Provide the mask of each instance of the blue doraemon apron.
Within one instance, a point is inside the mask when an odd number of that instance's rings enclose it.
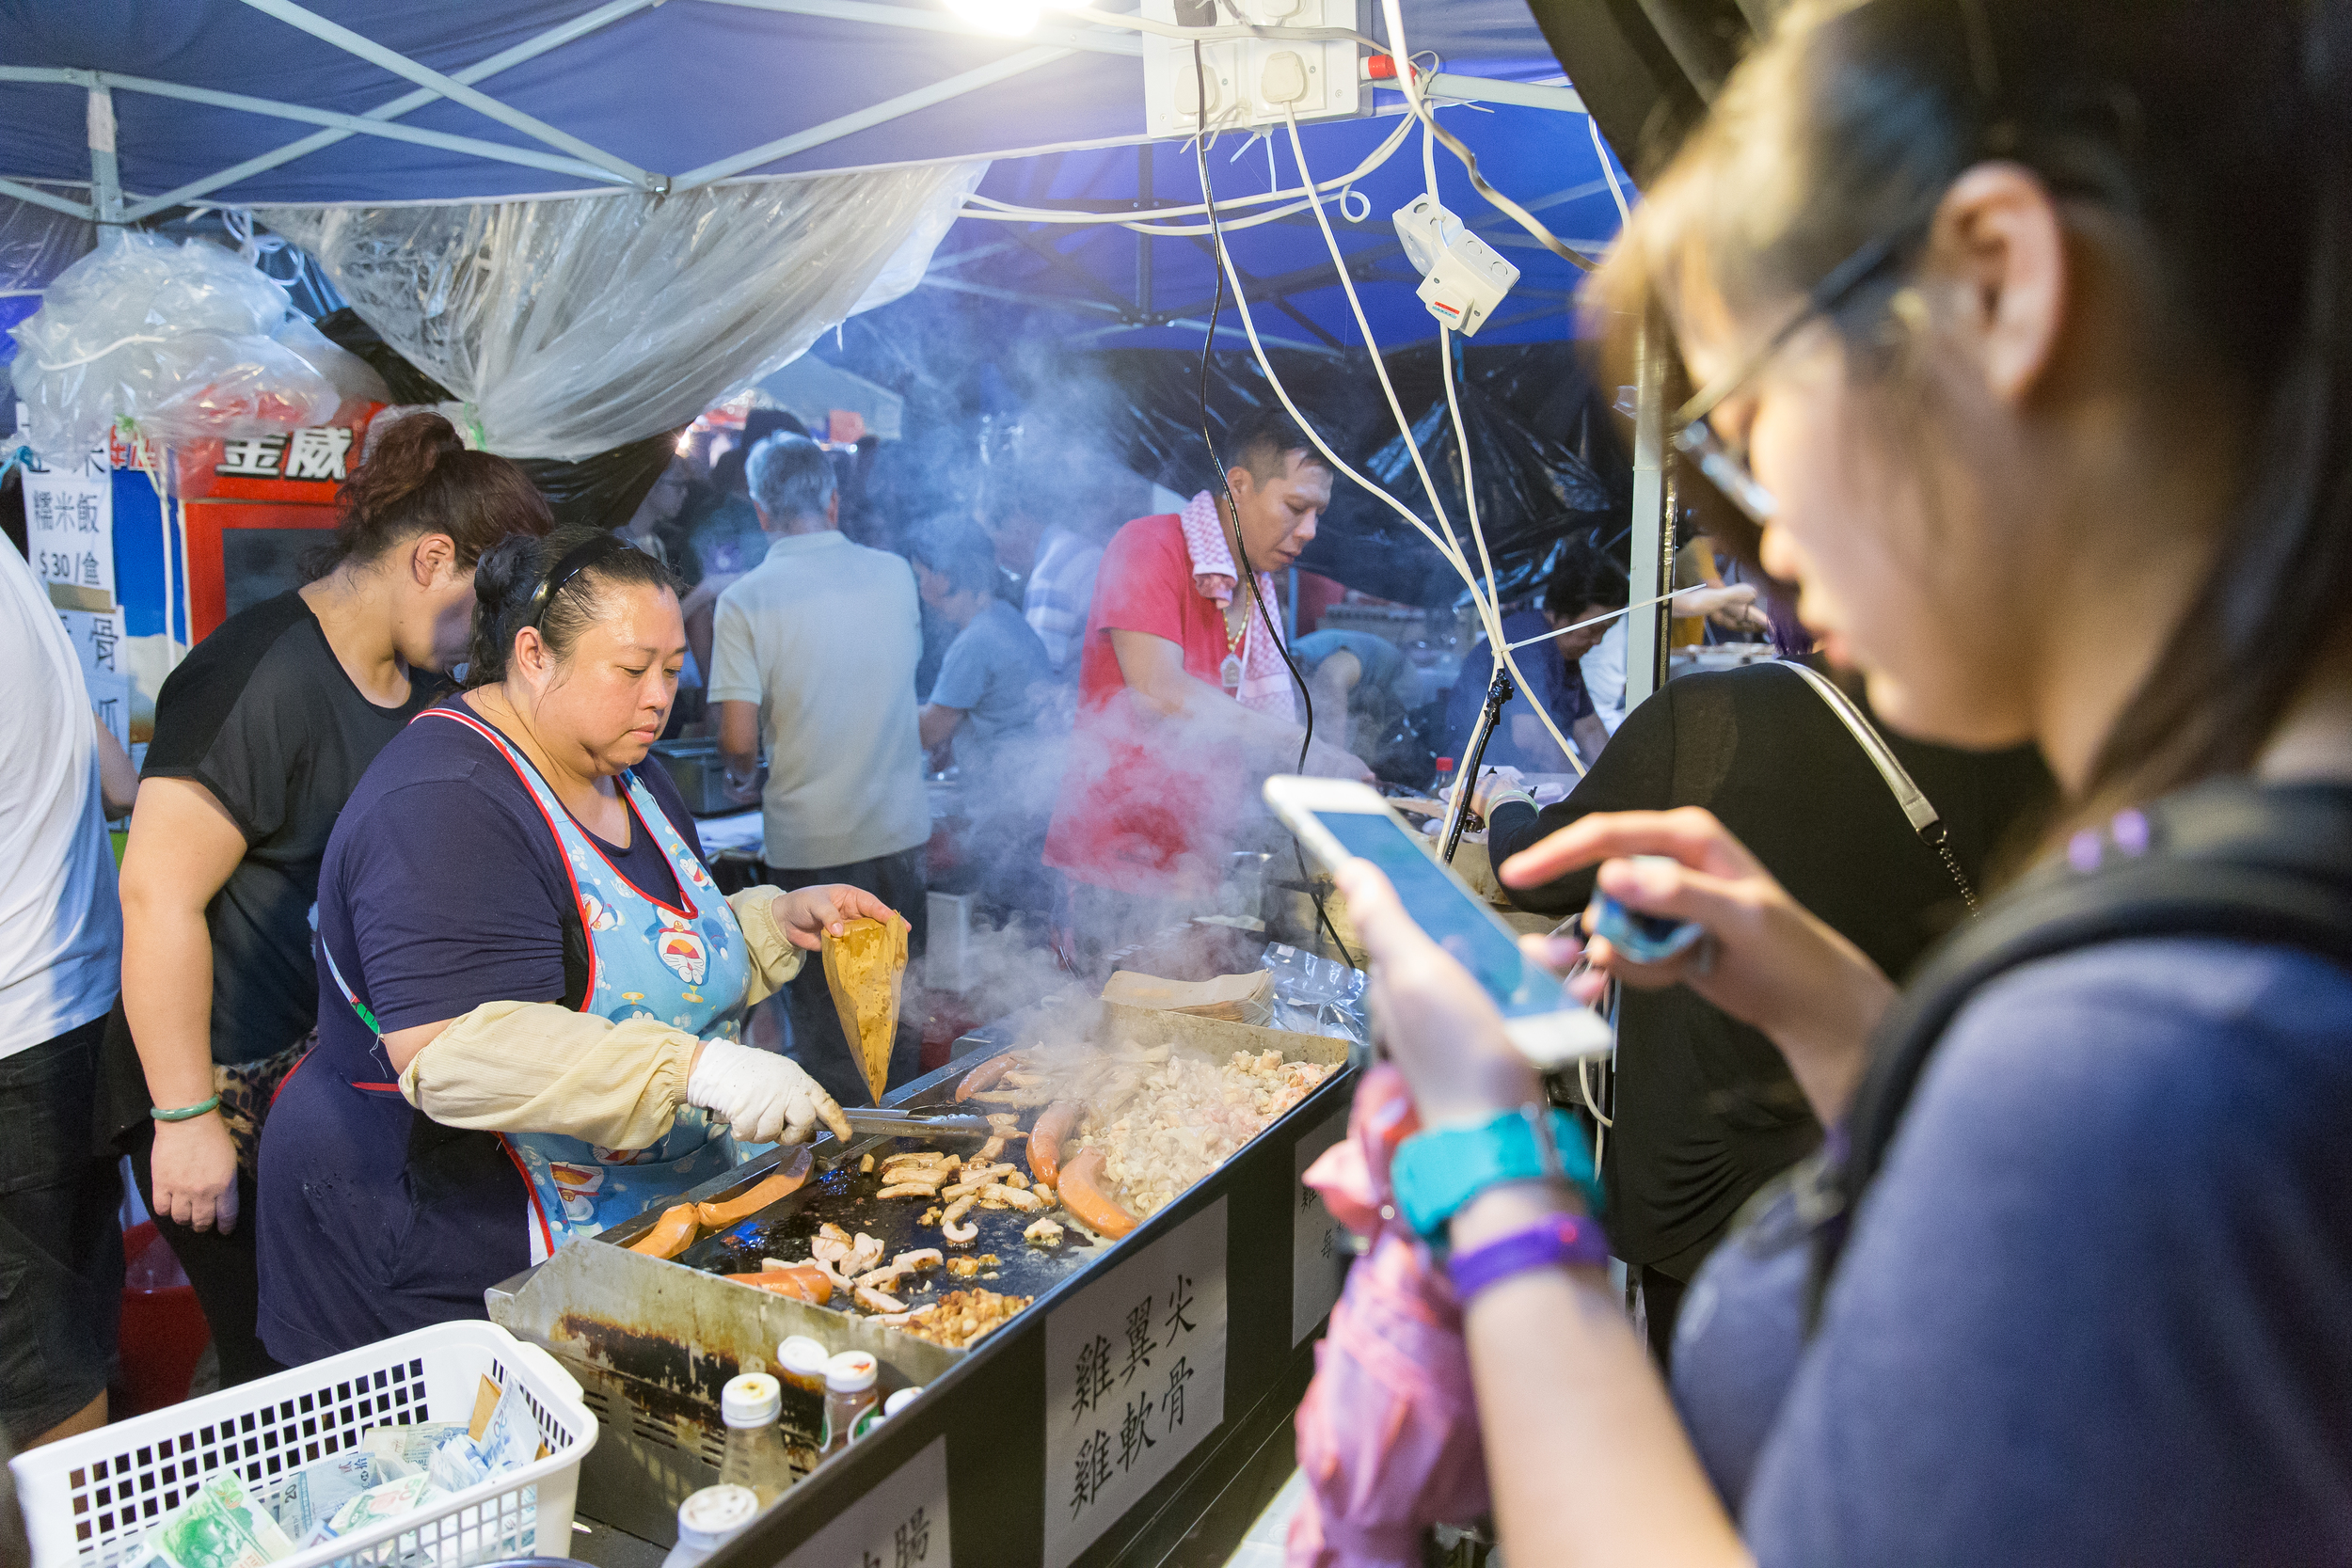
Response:
[[[648,1016],[706,1039],[737,1038],[751,974],[748,947],[733,913],[655,798],[631,769],[620,778],[637,817],[670,861],[678,882],[679,905],[667,905],[628,882],[556,798],[531,762],[492,727],[451,708],[432,708],[418,717],[462,722],[494,745],[530,791],[563,854],[586,939],[588,977],[580,1009],[619,1022]],[[725,1124],[711,1122],[700,1107],[683,1106],[666,1135],[644,1150],[616,1150],[545,1132],[497,1134],[528,1183],[531,1261],[541,1262],[558,1247],[626,1221],[733,1167],[739,1154]],[[373,1033],[381,1033],[328,951],[326,962],[338,988]]]

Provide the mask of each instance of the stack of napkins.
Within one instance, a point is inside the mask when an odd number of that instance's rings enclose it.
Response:
[[[291,1474],[264,1506],[255,1501],[233,1471],[211,1476],[190,1499],[150,1528],[126,1568],[261,1568],[332,1539],[354,1535],[390,1520],[437,1504],[457,1492],[529,1464],[545,1452],[517,1385],[502,1391],[485,1378],[471,1421],[374,1427],[361,1433],[357,1446]]]

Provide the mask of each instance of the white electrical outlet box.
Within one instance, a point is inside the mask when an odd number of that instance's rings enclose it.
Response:
[[[1153,136],[1189,136],[1201,127],[1200,87],[1207,87],[1207,123],[1212,132],[1281,126],[1290,113],[1301,121],[1361,116],[1372,109],[1372,90],[1359,80],[1357,45],[1345,40],[1230,39],[1200,45],[1197,64],[1193,43],[1148,33],[1143,36],[1147,129]],[[1236,0],[1241,13],[1252,24],[1279,27],[1333,27],[1363,31],[1362,0]],[[1171,24],[1177,21],[1175,0],[1142,0],[1141,16]],[[1232,23],[1225,2],[1216,10],[1221,25]]]
[[[1519,270],[1426,193],[1394,214],[1394,223],[1408,261],[1424,277],[1417,293],[1435,319],[1465,337],[1475,335],[1519,278]]]

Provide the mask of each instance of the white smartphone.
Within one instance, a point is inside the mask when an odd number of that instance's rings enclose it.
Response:
[[[1569,996],[1555,976],[1524,957],[1510,927],[1430,851],[1425,841],[1369,786],[1359,782],[1298,776],[1273,776],[1263,786],[1268,805],[1327,870],[1358,857],[1371,862],[1388,876],[1406,909],[1422,929],[1462,962],[1490,996],[1503,1016],[1506,1034],[1531,1064],[1546,1071],[1612,1052],[1614,1035],[1605,1020]]]

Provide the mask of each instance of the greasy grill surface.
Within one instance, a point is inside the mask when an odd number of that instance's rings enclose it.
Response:
[[[922,1226],[916,1220],[937,1202],[879,1198],[880,1171],[862,1175],[850,1157],[768,1209],[698,1242],[676,1259],[683,1265],[720,1274],[755,1272],[766,1257],[803,1262],[821,1224],[833,1223],[853,1236],[862,1230],[883,1243],[883,1265],[902,1251],[937,1247],[949,1259],[994,1254],[1001,1263],[971,1278],[958,1278],[942,1266],[898,1279],[889,1292],[911,1308],[932,1303],[947,1291],[976,1287],[1009,1295],[1039,1296],[1084,1268],[1107,1246],[1057,1208],[1042,1214],[973,1207],[963,1221],[978,1227],[978,1238],[963,1245],[948,1244],[937,1225]],[[1064,1228],[1065,1240],[1057,1248],[1040,1248],[1023,1241],[1023,1230],[1040,1217],[1052,1217]],[[874,1146],[877,1167],[889,1153],[935,1147],[903,1138]],[[969,1157],[977,1143],[952,1139],[936,1147]],[[1026,1163],[1017,1143],[1003,1158],[1026,1173]],[[831,1309],[863,1316],[837,1292]]]

